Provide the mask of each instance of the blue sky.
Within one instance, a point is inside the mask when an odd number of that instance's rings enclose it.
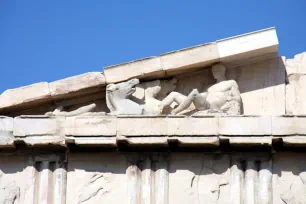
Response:
[[[92,71],[102,71],[104,66],[121,63],[178,49],[208,42],[273,26],[276,27],[280,44],[279,53],[288,57],[292,57],[297,53],[306,51],[306,0],[206,0],[137,0],[51,0],[0,0],[0,71],[1,75],[0,86],[0,93],[9,88],[14,88],[42,81],[52,81],[79,74]]]

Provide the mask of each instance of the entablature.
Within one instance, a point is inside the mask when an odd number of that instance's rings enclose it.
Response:
[[[66,147],[70,144],[74,144],[81,147],[88,147],[95,146],[116,148],[121,143],[125,143],[129,146],[134,147],[142,147],[157,146],[166,147],[171,143],[175,142],[184,147],[213,147],[218,148],[223,141],[227,142],[234,147],[237,146],[263,146],[272,147],[273,141],[282,142],[284,146],[306,146],[306,116],[239,116],[194,116],[190,117],[173,115],[163,116],[123,116],[87,116],[65,117],[29,116],[22,116],[14,118],[4,117],[0,118],[0,128],[1,136],[0,144],[1,148],[14,148],[17,143],[24,142],[27,146],[32,147],[49,146],[47,145]]]

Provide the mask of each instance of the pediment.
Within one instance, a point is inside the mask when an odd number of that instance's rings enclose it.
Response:
[[[67,148],[70,144],[80,147],[108,147],[112,148],[149,147],[153,145],[168,148],[174,143],[181,147],[222,148],[222,143],[227,143],[231,146],[272,147],[276,142],[286,146],[305,147],[305,121],[306,107],[304,102],[306,85],[306,52],[298,54],[292,59],[277,56],[278,42],[275,29],[271,28],[184,49],[143,59],[104,68],[104,72],[91,72],[51,82],[43,82],[5,91],[0,97],[0,120],[0,147],[15,147],[22,143],[28,146],[46,146],[53,145]]]
[[[95,101],[99,103],[99,110],[103,112],[108,112],[105,102],[105,89],[108,84],[124,82],[130,79],[137,78],[142,82],[175,78],[179,78],[177,86],[182,88],[178,91],[188,94],[193,86],[200,89],[213,83],[210,68],[213,64],[220,63],[224,64],[227,68],[239,68],[238,72],[242,72],[241,67],[246,67],[250,64],[273,59],[278,56],[278,41],[275,28],[269,28],[262,30],[208,43],[161,54],[160,56],[150,57],[121,64],[105,67],[103,72],[91,72],[48,83],[49,82],[42,82],[19,88],[7,90],[0,95],[0,114],[4,115],[13,116],[33,114],[43,114],[49,111],[53,111],[58,106],[68,107],[69,110],[73,110],[82,105]],[[228,74],[235,75],[236,69],[230,70]],[[137,88],[137,94],[141,93],[141,89]],[[277,81],[276,84],[284,83]],[[259,70],[261,72],[267,70]],[[200,75],[203,77],[201,81]]]

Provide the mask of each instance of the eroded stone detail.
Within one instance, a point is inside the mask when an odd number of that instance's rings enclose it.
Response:
[[[216,84],[213,85],[207,89],[207,91],[200,93],[197,89],[193,89],[188,96],[186,96],[178,92],[172,92],[164,99],[162,101],[160,105],[160,109],[162,110],[166,107],[170,106],[174,101],[179,105],[173,110],[172,110],[171,114],[179,114],[185,110],[193,103],[195,107],[196,111],[201,111],[196,114],[217,114],[240,115],[242,112],[242,103],[239,90],[238,84],[233,80],[227,80],[225,76],[225,66],[221,64],[217,64],[212,66],[212,71],[213,75],[216,80]]]
[[[282,201],[286,204],[302,204],[306,203],[306,193],[305,195],[306,189],[306,172],[301,172],[299,175],[299,179],[297,179],[291,180],[290,185],[284,185],[284,184],[281,186],[287,186],[287,188],[281,192],[280,197]]]
[[[227,155],[222,156],[224,157],[219,158],[215,158],[203,157],[202,164],[201,172],[192,179],[191,187],[195,186],[195,192],[200,204],[209,203],[221,203],[225,201],[221,197],[222,187],[223,188],[228,187],[229,182],[230,178],[230,172],[228,168],[229,162]],[[228,195],[222,195],[223,197]]]
[[[16,185],[15,181],[7,181],[3,179],[4,175],[2,171],[0,169],[0,203],[3,204],[15,204],[19,203],[20,195],[20,188],[17,186]]]
[[[93,172],[89,174],[83,179],[85,180],[85,184],[78,194],[78,204],[84,203],[85,202],[91,199],[96,196],[97,196],[98,193],[106,194],[110,189],[110,185],[107,185],[107,183],[113,182],[114,176],[112,173],[105,173]]]
[[[287,59],[286,62],[286,67],[288,83],[286,86],[286,113],[289,114],[306,114],[306,105],[305,101],[306,95],[306,52],[303,53],[295,55],[294,59]]]
[[[80,107],[75,110],[71,111],[65,111],[63,106],[59,106],[52,112],[48,112],[44,115],[53,116],[64,116],[69,117],[81,115],[98,115],[98,113],[102,114],[100,115],[105,115],[105,112],[94,112],[93,113],[94,109],[98,106],[94,103],[91,103],[91,104],[83,106]]]

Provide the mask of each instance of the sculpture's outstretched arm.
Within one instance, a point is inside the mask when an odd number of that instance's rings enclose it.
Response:
[[[89,112],[93,111],[96,107],[96,104],[95,103],[91,103],[91,104],[81,107],[73,111],[68,112],[66,116],[74,116]]]
[[[95,108],[96,108],[96,104],[94,103],[87,105],[79,108],[73,111],[68,112],[66,111],[60,111],[62,110],[62,106],[59,106],[54,112],[50,112],[46,113],[46,115],[57,116],[66,116],[68,117],[80,115],[85,113],[90,112]]]

